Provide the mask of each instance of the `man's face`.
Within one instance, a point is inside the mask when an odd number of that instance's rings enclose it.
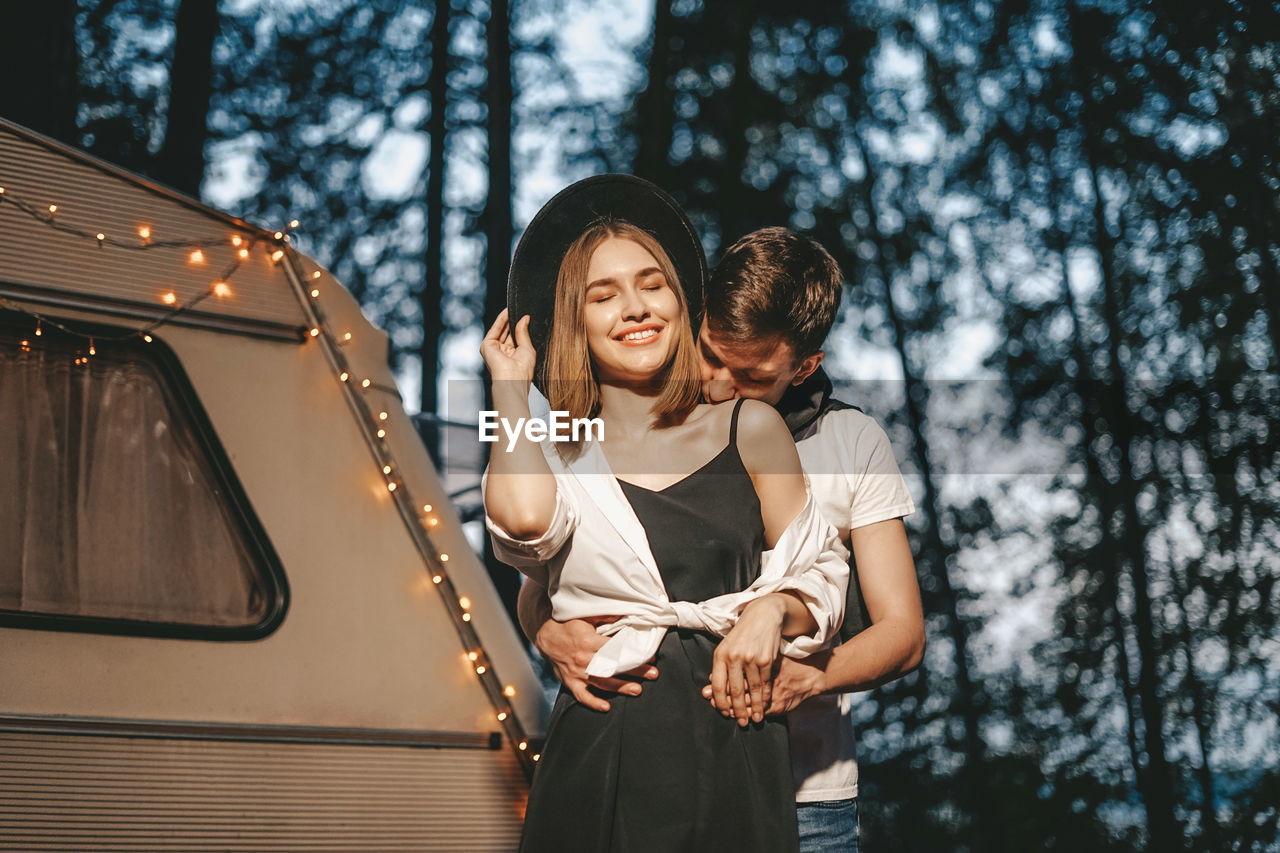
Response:
[[[716,339],[704,320],[699,332],[698,349],[702,378],[703,396],[709,403],[738,398],[756,399],[776,406],[789,386],[802,383],[822,362],[822,353],[817,353],[797,362],[793,346],[782,337],[767,338],[752,346],[733,346]]]

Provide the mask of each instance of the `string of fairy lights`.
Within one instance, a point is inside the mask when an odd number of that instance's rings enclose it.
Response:
[[[466,657],[493,705],[497,722],[501,724],[526,766],[540,758],[539,754],[530,750],[531,743],[516,715],[510,700],[516,695],[515,686],[501,682],[474,626],[471,599],[458,591],[448,571],[449,554],[437,548],[429,532],[440,523],[434,506],[416,502],[401,475],[389,442],[387,410],[373,404],[369,392],[394,394],[398,402],[398,391],[379,384],[367,377],[359,378],[340,345],[350,340],[350,332],[339,335],[332,330],[323,307],[323,287],[337,282],[323,282],[323,272],[314,269],[308,276],[302,269],[299,255],[290,248],[285,255],[284,268],[310,324],[309,335],[320,343],[354,413],[384,479],[385,486],[422,556],[431,570],[430,580],[439,591],[464,647]]]
[[[46,326],[55,328],[67,335],[87,341],[87,346],[76,355],[75,364],[84,365],[95,355],[97,342],[117,342],[137,337],[149,343],[153,340],[151,333],[193,309],[209,298],[226,299],[233,296],[229,281],[244,261],[249,258],[253,242],[238,233],[230,237],[234,258],[210,283],[206,290],[182,304],[174,290],[160,294],[159,301],[169,308],[156,319],[141,328],[117,335],[91,335],[72,328],[51,317],[0,297],[0,305],[27,315],[36,321],[33,337],[42,337]],[[52,203],[43,207],[32,205],[8,188],[0,185],[0,205],[9,205],[58,232],[96,242],[99,248],[110,247],[141,251],[156,249],[183,249],[189,251],[188,264],[201,265],[207,262],[205,247],[221,240],[203,239],[154,240],[150,225],[138,226],[135,238],[109,237],[104,231],[75,228],[57,219],[59,205]],[[284,253],[277,248],[272,257],[278,262]],[[29,349],[32,341],[24,339],[21,347]],[[277,240],[283,240],[284,234],[277,231]]]
[[[465,661],[479,681],[493,707],[495,719],[509,739],[527,772],[539,758],[516,714],[512,702],[517,688],[501,680],[475,627],[472,600],[458,590],[449,572],[450,554],[438,548],[431,534],[441,521],[434,505],[416,501],[390,443],[390,412],[387,405],[374,402],[378,395],[392,395],[399,404],[399,390],[357,374],[342,348],[354,337],[349,330],[340,334],[332,329],[323,306],[323,288],[341,286],[318,269],[305,273],[300,255],[289,246],[288,232],[299,225],[295,219],[286,230],[261,232],[256,240],[236,232],[228,238],[196,238],[158,239],[150,225],[139,226],[135,234],[125,238],[102,231],[71,227],[58,219],[58,204],[34,205],[17,196],[11,188],[0,187],[0,204],[10,205],[54,230],[105,246],[141,251],[162,248],[187,250],[190,265],[204,264],[212,246],[231,244],[233,260],[201,293],[182,303],[172,289],[158,296],[166,311],[143,327],[114,336],[90,335],[61,323],[57,319],[0,297],[0,305],[27,315],[34,323],[32,338],[40,338],[46,326],[87,341],[86,348],[76,356],[76,364],[87,364],[101,341],[122,341],[137,337],[149,343],[154,332],[211,297],[220,300],[234,298],[229,280],[259,242],[266,245],[271,260],[283,270],[309,324],[303,340],[316,341],[341,387],[390,496],[428,570],[429,583],[437,589],[464,648]],[[26,351],[33,345],[30,337],[20,341]]]

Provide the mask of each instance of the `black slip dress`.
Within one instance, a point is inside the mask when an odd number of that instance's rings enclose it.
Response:
[[[669,629],[654,660],[661,676],[644,684],[641,696],[608,695],[612,710],[602,713],[584,707],[562,688],[555,704],[544,749],[534,777],[520,850],[530,853],[609,851],[616,853],[709,853],[713,851],[783,853],[797,849],[794,789],[784,716],[743,727],[719,714],[700,694],[709,677],[716,637],[696,630]],[[764,535],[758,498],[735,444],[740,400],[732,413],[728,444],[716,457],[677,483],[658,491],[619,481],[645,531],[670,599],[696,601],[744,589],[758,576]]]

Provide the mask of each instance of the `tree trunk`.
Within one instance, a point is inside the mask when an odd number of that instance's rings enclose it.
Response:
[[[1139,653],[1137,684],[1143,730],[1144,767],[1137,768],[1147,806],[1150,849],[1161,851],[1181,849],[1181,835],[1174,812],[1174,800],[1163,735],[1163,708],[1158,689],[1158,650],[1149,587],[1148,555],[1137,503],[1137,488],[1129,455],[1135,439],[1134,420],[1127,407],[1126,378],[1120,354],[1122,330],[1116,301],[1115,240],[1107,233],[1095,159],[1091,150],[1093,130],[1087,117],[1087,102],[1083,122],[1087,164],[1094,196],[1093,213],[1103,299],[1102,312],[1108,331],[1108,357],[1111,375],[1102,384],[1103,413],[1119,454],[1119,475],[1115,486],[1119,514],[1103,516],[1103,526],[1110,526],[1113,519],[1121,520],[1117,556],[1128,565],[1134,594],[1134,634]]]
[[[729,16],[730,37],[733,50],[734,72],[728,95],[728,112],[724,130],[724,159],[721,165],[717,206],[721,224],[721,244],[726,247],[741,236],[746,229],[748,204],[746,188],[741,180],[748,150],[746,135],[749,122],[751,86],[750,60],[752,31],[756,16],[756,0],[744,0],[738,13]]]
[[[428,87],[431,110],[427,126],[430,142],[425,200],[426,222],[426,250],[424,258],[425,278],[418,297],[423,323],[423,337],[419,350],[421,373],[419,408],[421,412],[435,412],[438,407],[439,346],[444,330],[443,318],[445,211],[444,180],[447,137],[447,112],[451,0],[436,0],[430,40],[430,72]],[[432,425],[428,445],[433,457],[438,460],[439,445],[438,428]]]
[[[923,507],[929,520],[922,534],[923,546],[916,565],[931,574],[937,584],[936,601],[941,603],[953,646],[956,675],[951,704],[964,723],[963,745],[965,764],[959,775],[962,782],[957,791],[957,800],[973,822],[964,850],[995,850],[989,840],[992,835],[985,816],[987,810],[979,800],[986,751],[981,736],[978,692],[970,674],[967,626],[958,608],[955,590],[949,576],[947,561],[953,552],[941,535],[941,500],[932,472],[929,443],[924,430],[927,390],[916,374],[907,353],[908,332],[892,295],[892,280],[897,264],[891,241],[880,232],[872,194],[875,178],[874,163],[859,131],[854,128],[852,132],[867,163],[867,173],[861,185],[868,222],[867,232],[876,243],[880,268],[885,288],[885,310],[894,332],[895,344],[905,382],[905,401],[912,438],[912,450],[924,487]],[[958,839],[957,850],[963,848]]]
[[[5,4],[0,32],[0,79],[5,82],[0,88],[0,116],[71,145],[79,145],[77,114],[79,103],[79,57],[75,36],[76,0],[41,0],[41,2],[13,2]]]
[[[1158,688],[1158,652],[1149,587],[1148,556],[1137,504],[1137,487],[1129,457],[1135,436],[1134,420],[1127,408],[1125,369],[1120,356],[1123,333],[1117,304],[1116,241],[1106,227],[1104,201],[1098,176],[1100,116],[1095,115],[1090,83],[1074,54],[1068,61],[1069,80],[1083,96],[1078,123],[1082,138],[1082,165],[1087,171],[1093,196],[1092,214],[1095,248],[1098,253],[1102,318],[1108,330],[1107,350],[1109,370],[1099,389],[1102,414],[1119,455],[1117,480],[1107,491],[1114,496],[1114,513],[1104,513],[1101,522],[1105,536],[1115,539],[1117,568],[1127,565],[1134,594],[1133,634],[1139,651],[1137,678],[1138,713],[1142,724],[1142,752],[1135,769],[1147,813],[1148,849],[1161,852],[1183,848],[1174,808],[1174,799],[1163,734],[1163,711]],[[1068,44],[1084,36],[1079,25],[1077,2],[1067,2]],[[1121,634],[1119,654],[1124,655],[1124,638]],[[1111,525],[1119,521],[1120,533],[1116,535]]]
[[[674,126],[674,109],[671,89],[668,83],[670,68],[670,42],[672,27],[671,0],[655,0],[653,36],[648,65],[647,86],[638,99],[637,109],[639,126],[637,130],[638,144],[634,173],[638,176],[649,180],[670,191],[668,158]]]
[[[487,54],[488,162],[489,188],[482,219],[486,237],[484,322],[486,329],[506,305],[506,288],[513,235],[511,146],[512,124],[511,113],[512,91],[508,0],[490,0],[490,16],[487,28]],[[486,562],[491,578],[511,617],[516,620],[516,603],[520,582],[517,572],[494,558],[486,536]],[[486,408],[493,408],[487,399]]]
[[[1071,287],[1067,255],[1068,242],[1060,227],[1053,229],[1060,241],[1057,249],[1061,264],[1065,307],[1072,319],[1072,355],[1078,367],[1076,390],[1084,408],[1081,424],[1084,439],[1081,446],[1086,468],[1085,484],[1081,491],[1084,501],[1093,496],[1101,519],[1109,519],[1116,513],[1116,507],[1112,485],[1106,478],[1094,453],[1090,450],[1100,437],[1096,418],[1087,403],[1094,396],[1097,383],[1088,374],[1088,366],[1093,361],[1085,349],[1081,333],[1082,323],[1080,310]],[[1127,620],[1120,608],[1120,594],[1116,572],[1103,568],[1098,574],[1100,581],[1099,593],[1111,618],[1118,671],[1117,677],[1126,714],[1126,740],[1137,786],[1141,789],[1141,753],[1137,723],[1140,716],[1140,704],[1135,691],[1126,644],[1128,632]],[[1103,545],[1094,549],[1092,553],[1100,557],[1114,554],[1116,547],[1110,526],[1102,522],[1100,532]]]
[[[164,145],[157,158],[154,173],[156,179],[192,196],[198,196],[205,169],[204,149],[207,136],[207,120],[212,90],[212,46],[218,26],[217,0],[182,0],[177,13],[174,54],[170,72],[169,97]]]

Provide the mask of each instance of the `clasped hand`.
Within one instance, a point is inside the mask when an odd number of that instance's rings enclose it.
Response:
[[[740,726],[762,721],[771,699],[775,669],[781,645],[781,632],[786,608],[776,596],[764,595],[745,606],[736,624],[715,649],[710,677],[710,702],[725,717],[733,716]],[[702,695],[708,695],[705,687]]]
[[[782,608],[776,599],[765,596],[745,607],[736,625],[713,652],[711,682],[703,690],[703,694],[725,717],[734,717],[740,726],[763,720],[765,714],[778,712],[769,707],[781,640]],[[642,681],[658,678],[658,670],[650,664],[614,678],[587,677],[586,668],[593,655],[606,641],[591,622],[580,620],[561,622],[547,620],[538,631],[535,644],[552,665],[565,688],[584,706],[600,711],[608,711],[611,705],[595,691],[637,696],[642,690]]]

